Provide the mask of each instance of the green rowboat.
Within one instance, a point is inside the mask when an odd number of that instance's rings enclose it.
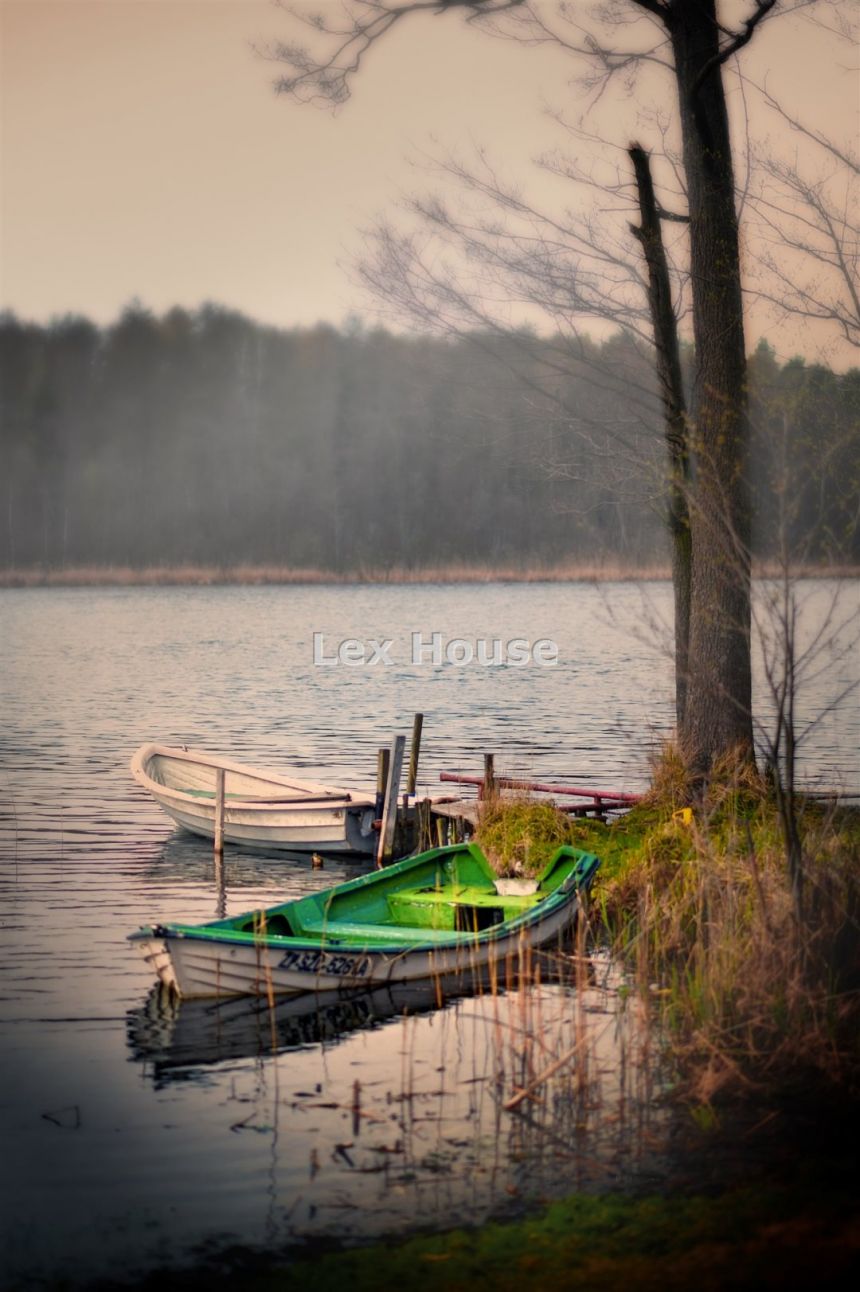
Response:
[[[586,891],[599,865],[598,857],[571,847],[560,847],[540,876],[532,881],[498,879],[477,844],[463,844],[434,849],[337,886],[263,910],[198,925],[156,924],[130,936],[163,983],[183,998],[341,991],[476,970],[517,960],[527,949],[561,943],[569,934]]]

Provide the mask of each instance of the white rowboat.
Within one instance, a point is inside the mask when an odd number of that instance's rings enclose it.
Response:
[[[134,753],[130,766],[135,781],[146,789],[174,822],[190,832],[211,839],[215,836],[216,776],[219,769],[225,771],[223,840],[250,849],[332,853],[374,853],[377,836],[373,829],[375,798],[303,780],[271,770],[248,767],[209,753],[148,743]]]

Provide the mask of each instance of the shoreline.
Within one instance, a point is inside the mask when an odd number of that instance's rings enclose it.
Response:
[[[556,566],[519,568],[508,566],[458,565],[454,564],[413,569],[398,567],[383,569],[370,568],[339,572],[326,569],[244,564],[224,567],[196,565],[139,567],[99,565],[48,568],[23,567],[0,570],[0,589],[63,587],[69,588],[122,587],[314,586],[467,584],[669,582],[672,576],[668,565],[625,566],[611,563],[573,563]],[[816,567],[803,565],[790,572],[794,578],[860,578],[859,566]],[[753,578],[777,577],[784,572],[777,567],[763,562],[753,568]]]

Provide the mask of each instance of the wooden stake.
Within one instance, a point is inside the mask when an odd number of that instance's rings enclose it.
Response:
[[[216,768],[215,793],[214,845],[215,856],[220,856],[223,852],[223,838],[225,803],[225,770],[221,768]]]
[[[215,883],[216,887],[216,919],[224,919],[226,915],[226,885],[224,869],[223,853],[216,850],[214,854]]]
[[[395,831],[397,822],[397,801],[405,747],[405,737],[399,734],[395,739],[391,753],[377,856],[377,866],[381,867],[389,861],[393,853]]]
[[[423,713],[415,713],[413,722],[412,738],[406,788],[406,793],[411,796],[415,794],[417,778],[417,774],[423,724]]]
[[[390,762],[390,750],[386,748],[379,748],[377,755],[376,806],[374,811],[377,818],[381,818],[385,799],[385,793],[388,777]]]
[[[425,850],[433,847],[432,830],[432,812],[431,801],[428,797],[421,801],[420,820],[421,824],[420,829],[419,850]]]
[[[490,800],[494,798],[496,793],[496,786],[494,770],[494,754],[484,754],[484,774],[480,797],[485,800]]]

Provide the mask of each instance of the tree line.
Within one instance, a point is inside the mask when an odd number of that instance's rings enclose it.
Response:
[[[193,312],[175,308],[159,317],[135,303],[107,328],[75,316],[40,325],[0,315],[0,406],[5,472],[0,561],[7,568],[91,565],[271,565],[345,572],[467,564],[525,568],[599,562],[636,566],[667,563],[662,413],[651,356],[628,335],[581,342],[578,356],[533,333],[476,333],[456,339],[396,334],[359,323],[281,331],[212,304]],[[797,358],[781,364],[762,342],[749,362],[753,439],[750,470],[756,554],[812,562],[860,563],[858,429],[860,422],[860,369],[841,374]]]

